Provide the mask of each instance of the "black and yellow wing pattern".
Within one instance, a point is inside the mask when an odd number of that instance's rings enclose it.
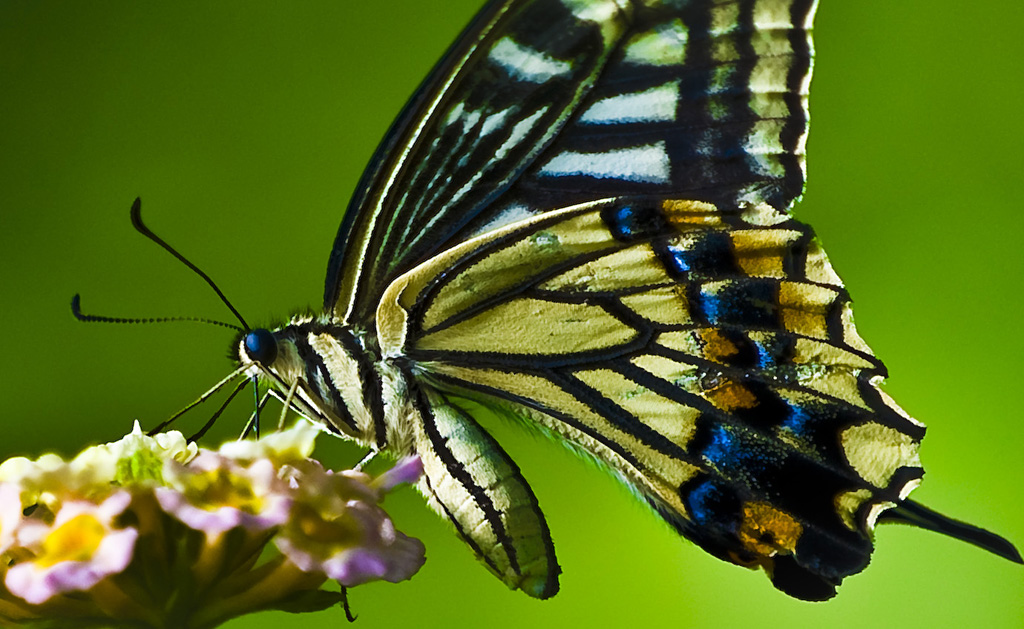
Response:
[[[777,587],[802,598],[827,597],[841,578],[865,567],[871,550],[869,533],[882,509],[896,505],[922,476],[916,449],[925,431],[876,387],[885,369],[855,332],[850,316],[849,297],[808,228],[766,205],[727,214],[708,202],[617,198],[573,206],[478,237],[433,259],[394,282],[377,314],[384,354],[403,355],[431,387],[516,411],[596,457],[637,488],[672,525],[713,554],[738,563],[769,567]]]
[[[814,0],[503,0],[488,3],[421,86],[380,145],[345,216],[329,261],[323,316],[298,318],[273,333],[280,350],[263,360],[240,346],[241,361],[254,364],[281,390],[293,389],[299,409],[337,433],[396,454],[417,453],[426,467],[419,488],[493,573],[510,586],[542,599],[557,593],[559,566],[539,502],[515,463],[467,410],[467,399],[516,416],[596,459],[640,493],[671,526],[718,558],[766,571],[777,588],[802,599],[829,599],[843,578],[863,569],[871,556],[873,527],[882,518],[910,522],[959,537],[1019,562],[1019,555],[1005,539],[945,518],[905,499],[923,476],[917,452],[925,430],[878,388],[887,371],[854,329],[849,296],[808,226],[789,215],[804,186]]]

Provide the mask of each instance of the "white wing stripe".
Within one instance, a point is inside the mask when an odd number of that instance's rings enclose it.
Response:
[[[504,37],[495,43],[489,54],[489,59],[497,65],[505,69],[511,77],[524,81],[535,83],[543,83],[554,77],[569,74],[572,69],[572,63],[556,59],[547,54],[520,44],[509,37]]]
[[[595,153],[587,153],[566,151],[555,156],[540,169],[539,174],[543,176],[587,176],[602,179],[616,179],[652,183],[668,183],[670,179],[670,161],[664,141],[649,145]]]
[[[680,96],[679,89],[679,82],[675,81],[638,92],[621,94],[597,101],[581,114],[579,122],[587,124],[611,124],[674,121]]]

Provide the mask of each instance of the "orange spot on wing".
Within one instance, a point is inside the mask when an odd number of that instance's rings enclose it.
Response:
[[[753,393],[745,387],[731,382],[727,382],[719,387],[710,390],[705,393],[705,397],[718,408],[724,411],[732,411],[739,408],[752,408],[757,406],[757,400]]]
[[[795,518],[765,502],[749,502],[744,504],[743,519],[737,536],[746,549],[763,557],[770,557],[780,552],[793,553],[802,532],[802,526]]]
[[[701,339],[704,345],[704,354],[707,359],[722,363],[728,361],[722,360],[736,354],[739,351],[735,344],[721,334],[720,330],[706,330],[701,333]]]

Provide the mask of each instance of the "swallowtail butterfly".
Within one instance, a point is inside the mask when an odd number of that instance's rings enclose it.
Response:
[[[337,435],[395,455],[419,454],[426,469],[418,488],[489,569],[508,586],[542,599],[556,594],[560,568],[539,502],[514,462],[468,411],[468,401],[518,417],[597,460],[634,489],[679,533],[722,560],[766,570],[776,588],[801,599],[829,599],[842,579],[867,566],[876,522],[905,521],[951,535],[1020,562],[1011,544],[989,532],[945,518],[906,498],[922,477],[917,451],[925,430],[878,387],[887,370],[854,330],[848,294],[808,226],[792,218],[791,209],[803,191],[814,0],[490,0],[416,92],[379,146],[343,219],[329,259],[322,314],[297,317],[275,330],[248,330],[236,344],[242,368],[261,377],[299,412]]]

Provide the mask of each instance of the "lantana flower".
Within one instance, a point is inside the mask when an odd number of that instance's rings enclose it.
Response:
[[[259,610],[317,611],[345,601],[345,588],[377,579],[398,581],[410,578],[425,561],[422,543],[399,532],[379,503],[400,482],[414,482],[423,471],[418,458],[405,459],[377,478],[355,471],[331,472],[310,458],[318,429],[304,421],[257,441],[232,442],[215,451],[198,448],[175,431],[149,438],[137,427],[120,441],[88,448],[69,461],[50,454],[34,460],[18,457],[0,463],[0,625],[179,627],[214,627],[235,616]],[[341,590],[322,589],[329,580],[340,582]]]
[[[71,501],[62,505],[53,523],[48,525],[38,520],[28,520],[20,528],[17,535],[19,545],[33,554],[32,558],[16,563],[6,574],[5,583],[9,592],[37,606],[57,595],[67,592],[88,590],[107,577],[122,572],[131,561],[138,533],[135,528],[116,528],[113,520],[125,511],[132,499],[128,491],[117,491],[99,504],[83,501]]]
[[[187,465],[168,465],[168,486],[155,488],[154,493],[162,509],[193,529],[202,531],[214,539],[228,531],[240,527],[260,532],[282,525],[289,519],[292,497],[285,481],[279,478],[274,463],[267,459],[259,459],[246,466],[213,452],[204,452]]]
[[[274,540],[276,545],[288,559],[307,572],[320,571],[349,587],[380,579],[395,582],[407,579],[423,565],[424,547],[420,541],[406,536],[395,528],[392,522],[378,505],[384,491],[366,474],[353,471],[337,473],[321,469],[311,469],[297,485],[292,517]],[[419,458],[410,458],[400,463],[399,467],[414,481],[423,472]]]

